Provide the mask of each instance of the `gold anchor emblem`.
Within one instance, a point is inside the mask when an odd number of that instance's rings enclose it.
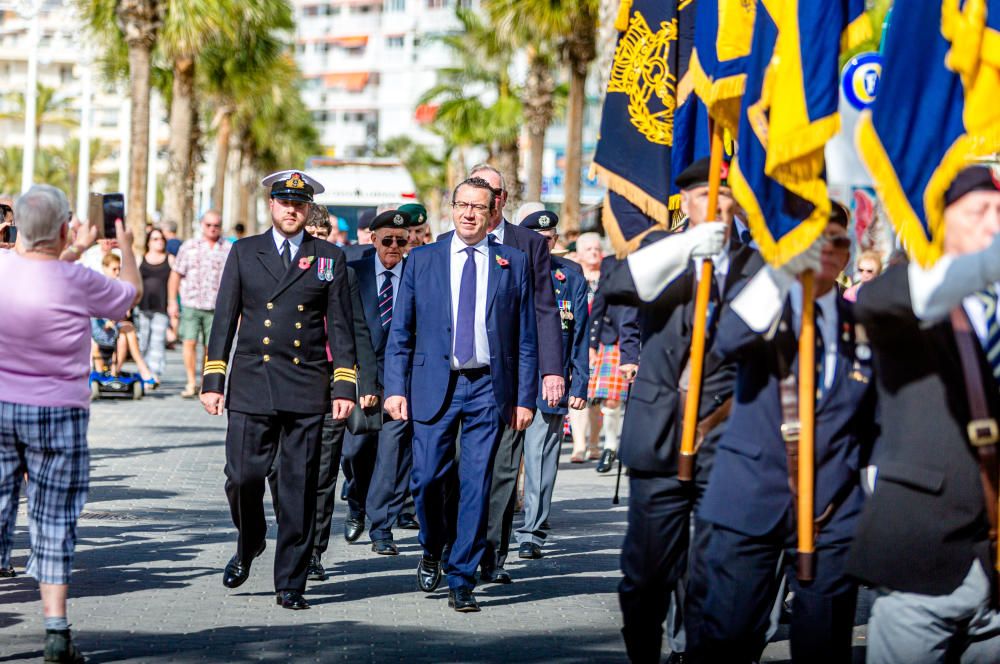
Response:
[[[298,189],[302,189],[306,186],[300,174],[294,173],[290,179],[285,182],[286,187],[291,188]]]

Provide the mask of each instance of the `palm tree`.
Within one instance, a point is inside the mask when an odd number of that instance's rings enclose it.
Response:
[[[22,167],[23,151],[21,147],[11,146],[12,147],[0,148],[0,194],[11,194],[20,191],[21,183],[21,171]]]
[[[530,32],[538,42],[556,43],[560,61],[568,68],[569,86],[564,200],[561,217],[566,229],[576,229],[579,224],[580,175],[582,171],[582,128],[586,101],[585,86],[590,65],[597,55],[597,19],[599,8],[599,0],[487,0],[491,15],[498,20],[497,32]]]
[[[38,144],[42,130],[45,125],[58,125],[64,127],[74,127],[79,124],[71,115],[71,105],[70,100],[58,94],[57,89],[37,84],[36,101],[35,126],[34,130],[36,146]],[[25,114],[24,104],[25,100],[23,93],[9,92],[5,96],[15,106],[16,110],[5,113],[0,113],[0,118],[17,122],[23,122]]]

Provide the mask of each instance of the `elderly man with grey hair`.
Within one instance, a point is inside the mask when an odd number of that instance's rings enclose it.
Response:
[[[28,472],[28,511],[31,553],[25,570],[39,582],[46,630],[44,656],[45,662],[78,662],[84,659],[72,642],[66,617],[66,601],[76,539],[76,523],[87,497],[89,481],[89,452],[86,438],[89,418],[89,386],[90,318],[122,319],[141,296],[142,285],[132,247],[132,235],[120,221],[116,226],[122,257],[121,281],[110,279],[73,261],[95,241],[94,228],[79,231],[76,245],[69,242],[69,206],[64,193],[49,185],[35,185],[17,200],[14,211],[19,232],[14,250],[0,250],[0,282],[5,285],[4,314],[0,319],[0,347],[12,351],[0,354],[0,522],[7,523],[16,514],[22,455]],[[6,528],[0,528],[0,561],[9,561],[13,543]]]

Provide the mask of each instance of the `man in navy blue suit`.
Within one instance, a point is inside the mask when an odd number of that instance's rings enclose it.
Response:
[[[349,466],[351,479],[347,491],[348,514],[345,523],[345,537],[349,542],[357,540],[363,530],[366,516],[371,520],[370,536],[374,553],[393,556],[398,553],[391,530],[402,508],[410,460],[412,428],[408,421],[396,421],[384,415],[381,431],[347,435],[344,444],[345,467]],[[384,384],[384,360],[387,340],[402,276],[411,219],[403,210],[389,209],[376,216],[370,223],[376,251],[348,265],[356,272],[363,311],[376,359],[378,392]]]
[[[849,260],[848,212],[838,203],[823,234],[808,250],[781,269],[764,266],[721,312],[713,352],[737,362],[735,393],[729,422],[717,444],[714,466],[698,515],[708,530],[705,550],[695,558],[689,591],[689,607],[701,613],[691,617],[688,651],[694,661],[748,663],[757,659],[763,650],[770,614],[779,581],[774,575],[784,552],[785,571],[793,594],[790,635],[792,661],[813,663],[849,661],[858,584],[846,572],[846,560],[864,498],[858,469],[865,465],[875,434],[875,392],[869,350],[858,340],[851,303],[841,297],[835,281]],[[807,268],[815,272],[816,337],[815,482],[815,577],[810,583],[799,582],[795,574],[798,424],[798,337],[802,307],[802,291],[796,277]]]
[[[416,504],[423,555],[417,570],[419,589],[431,593],[440,582],[442,549],[450,544],[450,554],[445,565],[449,588],[449,605],[461,613],[480,610],[472,594],[476,572],[485,548],[485,529],[493,462],[503,426],[521,432],[531,424],[538,389],[537,340],[532,285],[524,253],[490,241],[486,232],[497,202],[488,181],[470,177],[454,190],[452,203],[455,231],[448,240],[417,248],[409,256],[394,309],[385,358],[385,409],[394,419],[413,420],[413,462],[410,485]],[[452,538],[445,508],[445,481],[456,465],[455,446],[461,429],[457,519]]]

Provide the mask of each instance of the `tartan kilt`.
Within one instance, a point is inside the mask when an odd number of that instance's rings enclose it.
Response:
[[[628,393],[628,385],[619,372],[620,360],[620,347],[616,344],[601,344],[598,350],[597,363],[596,367],[592,370],[588,385],[588,400],[602,400],[625,401]]]

